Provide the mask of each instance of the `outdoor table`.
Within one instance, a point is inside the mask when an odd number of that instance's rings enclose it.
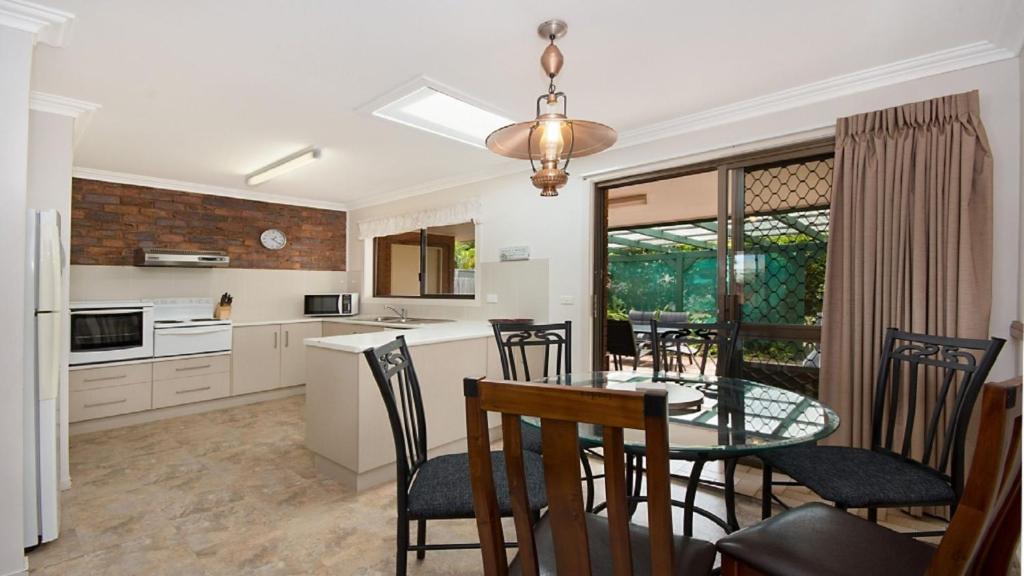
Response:
[[[673,504],[684,509],[684,535],[692,535],[693,514],[697,513],[713,521],[728,533],[740,529],[735,514],[734,470],[738,458],[773,449],[812,443],[827,437],[838,428],[839,419],[835,412],[815,399],[784,389],[744,379],[674,373],[661,373],[656,382],[653,374],[614,372],[581,372],[536,380],[576,387],[628,390],[659,388],[669,390],[669,429],[670,457],[694,462],[686,490],[685,503],[673,500]],[[694,505],[703,466],[713,460],[726,460],[725,498],[726,519]],[[644,498],[641,494],[643,459],[646,452],[643,431],[624,430],[627,484],[630,488],[631,513]],[[581,445],[586,448],[600,448],[603,443],[603,429],[597,425],[582,423],[578,426]],[[693,396],[696,391],[702,396],[697,407],[674,408],[672,398],[683,392]],[[528,425],[540,427],[539,419],[525,416],[521,419]]]

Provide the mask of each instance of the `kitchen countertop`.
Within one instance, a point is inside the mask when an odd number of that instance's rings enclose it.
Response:
[[[306,317],[283,320],[248,322],[233,322],[232,327],[242,327],[319,322],[375,326],[379,326],[385,328],[402,328],[407,329],[411,327],[423,325],[412,322],[403,323],[393,322],[382,322],[374,320],[372,316],[319,316],[317,317]]]
[[[405,338],[407,345],[412,346],[485,338],[493,336],[493,330],[490,323],[485,321],[455,321],[425,325],[405,324],[393,324],[356,320],[349,323],[381,326],[387,328],[405,328],[400,332],[386,331],[306,339],[304,343],[308,346],[355,353],[359,353],[366,349],[375,347],[388,343],[401,333]]]

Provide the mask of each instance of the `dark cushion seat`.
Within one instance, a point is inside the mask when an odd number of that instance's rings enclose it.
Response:
[[[524,450],[536,454],[542,454],[542,438],[540,428],[533,426],[524,424],[521,428],[522,432],[522,441]]]
[[[768,451],[761,455],[762,459],[776,469],[803,484],[823,498],[849,508],[941,503],[953,501],[954,493],[950,483],[935,470],[896,455],[856,448],[812,445]]]
[[[811,503],[790,510],[718,540],[717,547],[720,552],[743,562],[766,576],[842,576],[891,575],[911,576],[924,574],[935,550],[932,546],[842,511],[819,503]]]
[[[673,547],[674,575],[703,576],[710,573],[716,554],[714,545],[705,541],[680,535],[673,535]],[[612,557],[609,542],[609,528],[607,518],[586,513],[587,531],[592,572],[594,576],[612,574]],[[547,514],[536,525],[534,529],[540,576],[549,576],[557,574],[555,561],[553,535]],[[633,573],[638,575],[651,574],[649,532],[646,527],[630,524],[631,548],[633,568]],[[510,565],[510,575],[520,575],[522,569],[517,555]]]
[[[410,519],[471,518],[475,516],[473,503],[468,454],[462,453],[441,456],[429,459],[418,469],[408,493],[408,508]],[[524,467],[530,507],[534,510],[539,510],[547,506],[547,500],[542,459],[539,455],[523,451]],[[491,452],[492,467],[499,508],[503,515],[511,515],[512,511],[508,487],[504,454],[499,451]]]

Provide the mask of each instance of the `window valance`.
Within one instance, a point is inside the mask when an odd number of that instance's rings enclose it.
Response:
[[[440,208],[420,211],[411,213],[365,220],[358,222],[359,239],[364,240],[432,227],[457,224],[471,221],[479,224],[482,211],[482,204],[479,199],[475,199]]]

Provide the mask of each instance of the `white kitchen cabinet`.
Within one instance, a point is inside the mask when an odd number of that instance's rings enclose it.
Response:
[[[210,400],[230,395],[230,359],[226,356],[214,356],[212,357],[187,358],[153,363],[153,409]]]
[[[359,334],[395,330],[392,328],[379,326],[367,325],[350,324],[335,322],[323,322],[323,336],[327,337],[343,335]]]
[[[254,326],[235,327],[233,331],[231,395],[239,395],[273,389],[281,386],[282,337],[280,324]]]
[[[281,386],[286,387],[306,384],[306,348],[303,342],[306,338],[317,338],[322,336],[323,323],[319,322],[310,322],[306,323],[281,324]]]

